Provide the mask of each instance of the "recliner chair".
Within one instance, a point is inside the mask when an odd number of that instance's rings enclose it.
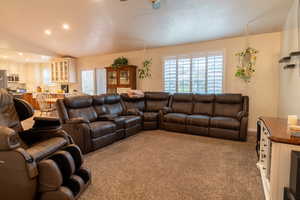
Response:
[[[20,122],[33,116],[34,112],[31,106],[21,99],[15,99],[4,90],[0,90],[0,186],[0,191],[1,199],[14,200],[14,199],[31,200],[35,199],[50,200],[72,200],[78,198],[80,195],[90,183],[90,171],[82,167],[83,161],[82,155],[80,150],[77,146],[73,144],[72,138],[62,130],[60,128],[60,123],[57,119],[45,118],[34,118],[35,122],[32,129],[24,131]]]

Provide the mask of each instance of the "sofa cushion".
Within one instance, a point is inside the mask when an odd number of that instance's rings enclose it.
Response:
[[[145,103],[146,109],[144,109],[148,112],[157,112],[167,106],[168,106],[169,98],[169,93],[161,92],[146,92],[145,95]]]
[[[126,118],[121,116],[114,118],[114,121],[113,122],[115,123],[117,131],[118,130],[126,128],[125,127],[125,122]]]
[[[96,138],[101,137],[114,132],[116,128],[116,126],[113,122],[107,121],[95,121],[97,122],[90,123],[91,134],[93,138]]]
[[[237,118],[238,113],[242,110],[242,96],[239,94],[219,94],[221,95],[216,95],[216,100],[214,112],[214,116],[220,116]]]
[[[157,112],[145,112],[144,111],[143,116],[144,121],[154,121],[158,120],[159,113]]]
[[[169,122],[176,123],[185,124],[187,116],[186,114],[180,113],[169,113],[165,115],[164,116],[164,121]]]
[[[204,127],[208,127],[210,122],[210,118],[209,116],[201,115],[191,115],[187,116],[187,125],[192,125]]]
[[[121,117],[125,118],[125,123],[124,121],[125,128],[130,128],[139,124],[141,124],[141,120],[142,121],[140,116],[137,116],[132,115],[128,116],[123,116]]]
[[[212,116],[213,114],[214,100],[215,96],[213,95],[209,95],[195,94],[193,97],[194,104],[193,113],[194,114],[207,115]]]
[[[211,119],[211,127],[215,128],[219,128],[230,129],[239,130],[240,126],[240,122],[237,119],[228,117],[214,117],[212,118]]]
[[[109,114],[113,114],[120,115],[124,112],[124,109],[122,104],[121,97],[119,95],[108,94],[104,96],[106,97],[105,98],[104,102],[107,109],[107,111]]]
[[[64,102],[67,107],[72,108],[82,108],[91,106],[93,102],[93,100],[92,96],[87,96],[88,95],[84,96],[77,96],[65,97]]]
[[[172,98],[171,109],[172,107],[172,112],[177,113],[192,114],[193,104],[193,96],[192,94],[178,93],[176,94],[174,94]]]
[[[97,117],[97,114],[94,108],[91,106],[92,107],[78,108],[76,109],[72,108],[68,110],[69,119],[78,118],[82,118],[90,122],[96,121]]]
[[[242,103],[242,95],[240,94],[217,94],[216,96],[216,100],[214,100],[218,103],[231,104],[238,104]]]
[[[145,109],[145,101],[144,96],[142,97],[129,97],[128,94],[122,94],[121,96],[127,110],[130,109],[139,109],[140,111],[144,111]]]

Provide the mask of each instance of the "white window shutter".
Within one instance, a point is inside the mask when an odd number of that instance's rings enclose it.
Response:
[[[184,92],[189,92],[205,94],[215,94],[223,92],[223,78],[224,68],[223,53],[208,53],[210,54],[190,57],[178,57],[180,58],[173,57],[170,59],[166,59],[164,63],[164,79],[165,91],[172,93],[179,92],[186,93]]]
[[[178,83],[177,81],[178,87],[177,92],[185,93],[190,92],[190,70],[191,62],[190,58],[180,58],[182,59],[178,59],[178,74],[177,72],[178,79]]]
[[[205,94],[206,92],[206,57],[195,57],[197,58],[192,58],[192,92],[195,93],[201,93]]]
[[[164,83],[165,91],[167,91],[171,93],[175,93],[177,89],[176,84],[177,86],[177,60],[175,59],[166,59],[164,63]]]
[[[223,87],[223,55],[209,55],[207,58],[207,93],[209,94],[213,94],[222,93]]]

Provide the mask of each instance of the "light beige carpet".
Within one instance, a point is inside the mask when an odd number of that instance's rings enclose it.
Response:
[[[157,130],[153,131],[142,132],[136,135],[89,154],[85,156],[86,166],[92,170],[92,184],[81,197],[80,200],[263,200],[263,194],[259,173],[256,167],[256,158],[254,137],[250,138],[246,143],[170,132]]]

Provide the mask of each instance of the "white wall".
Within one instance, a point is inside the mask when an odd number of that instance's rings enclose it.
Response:
[[[46,68],[50,68],[50,64],[46,63],[24,63],[16,62],[8,60],[0,60],[0,69],[9,71],[8,72],[8,74],[13,73],[18,74],[20,79],[20,83],[26,83],[27,90],[32,91],[33,91],[38,87],[36,86],[41,86],[41,87],[45,86],[43,70]]]
[[[292,69],[283,69],[283,64],[281,65],[280,70],[280,86],[279,91],[280,89],[279,102],[279,117],[283,117],[286,118],[288,114],[289,115],[298,115],[299,119],[300,117],[300,94],[299,90],[300,84],[300,65],[298,60],[298,64],[296,68]]]
[[[147,50],[146,57],[153,59],[152,72],[152,78],[147,80],[138,80],[138,88],[144,90],[159,91],[163,91],[163,82],[162,71],[163,73],[162,61],[163,57],[181,54],[186,54],[200,52],[224,50],[225,54],[225,93],[242,93],[250,97],[250,120],[249,127],[254,130],[256,126],[256,120],[258,116],[272,116],[276,117],[278,113],[278,99],[279,83],[278,64],[280,49],[281,33],[269,33],[265,34],[255,35],[250,37],[250,46],[259,50],[256,73],[252,81],[249,85],[234,77],[237,61],[235,54],[245,48],[245,37],[240,37],[211,41],[182,45],[151,49]],[[78,80],[80,80],[80,70],[84,69],[101,68],[109,66],[116,57],[124,56],[129,59],[130,64],[141,66],[141,64],[144,58],[144,51],[133,51],[131,52],[127,52],[115,54],[83,57],[78,59]]]

